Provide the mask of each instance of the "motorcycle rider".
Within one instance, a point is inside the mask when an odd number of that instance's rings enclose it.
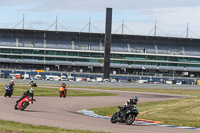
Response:
[[[61,85],[61,87],[65,88],[66,86],[65,82],[63,81]]]
[[[60,95],[62,92],[63,94],[65,90],[65,94],[66,92],[67,94],[67,88],[65,82],[63,81],[60,88],[59,89]],[[61,95],[60,96],[61,98]],[[64,90],[63,90],[63,89],[64,89]]]
[[[124,106],[120,108],[120,112],[119,115],[122,113],[128,108],[134,105],[137,105],[138,99],[138,97],[137,96],[133,96],[133,98],[128,100],[124,105]]]
[[[4,94],[5,98],[10,90],[10,97],[13,93],[13,90],[14,88],[11,83],[10,83],[6,85],[5,90],[5,96]]]
[[[31,80],[30,84],[34,84],[34,82],[35,81]]]
[[[34,94],[34,88],[30,88],[30,89],[23,93],[23,95],[20,99],[15,102],[18,103],[22,100],[24,100],[22,99],[28,96],[30,98],[32,99],[30,99],[32,104],[33,104],[33,102],[34,98],[33,100]]]
[[[13,80],[12,79],[10,83],[6,85],[6,90],[7,92],[7,87],[11,89],[12,93],[11,91],[12,94],[15,86],[15,85]]]
[[[29,84],[32,86],[36,85],[36,84],[32,79],[31,82]]]
[[[133,105],[137,105],[138,99],[138,97],[137,96],[133,96],[133,98],[128,100],[124,105],[124,107],[130,106]]]
[[[63,87],[65,91],[67,90],[67,86],[63,80],[63,84],[62,82],[61,87]]]
[[[14,91],[15,83],[14,85],[14,80],[11,80],[10,84],[9,82],[9,87],[13,89]]]

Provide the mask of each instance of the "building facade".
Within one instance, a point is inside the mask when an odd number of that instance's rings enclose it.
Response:
[[[39,30],[28,30],[6,29],[0,29],[0,68],[27,69],[50,70],[74,72],[82,72],[101,73],[103,72],[104,54],[104,34],[94,33],[66,32],[45,31]],[[200,39],[165,37],[148,36],[130,35],[124,35],[112,34],[111,58],[110,60],[111,72],[114,74],[126,74],[149,75],[159,75],[170,76],[174,75],[181,76],[191,76],[200,77]]]

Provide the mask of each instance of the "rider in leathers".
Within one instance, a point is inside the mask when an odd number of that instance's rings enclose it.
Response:
[[[33,91],[34,93],[34,88],[30,88],[30,90],[28,90],[25,92],[24,92],[22,97],[17,101],[15,102],[17,103],[21,101],[22,100],[24,100],[22,99],[28,96],[30,98],[32,105],[33,103],[33,99],[34,101],[33,96],[34,98],[34,94]]]
[[[136,105],[137,105],[138,99],[138,98],[139,97],[135,96],[133,98],[128,100],[120,110],[119,116],[120,114],[121,113],[122,113],[131,106]]]

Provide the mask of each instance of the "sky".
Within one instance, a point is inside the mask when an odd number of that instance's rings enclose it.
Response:
[[[105,33],[105,22],[106,8],[108,7],[113,9],[112,27],[112,33],[118,34],[122,34],[122,22],[124,25],[123,34],[150,35],[154,35],[154,28],[156,23],[158,37],[159,36],[163,36],[186,37],[186,30],[188,24],[189,32],[189,37],[194,38],[200,38],[200,0],[0,0],[0,28],[12,28],[19,29],[23,27],[22,20],[24,14],[24,27],[27,29],[50,30],[56,30],[55,22],[57,16],[57,29],[61,31],[88,32],[89,28],[88,24],[90,19],[91,24],[90,28],[90,32],[96,32]]]

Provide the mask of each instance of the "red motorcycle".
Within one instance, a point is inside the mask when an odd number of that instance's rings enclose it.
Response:
[[[31,104],[32,101],[30,100],[28,96],[26,97],[19,102],[15,104],[17,105],[14,106],[15,111],[16,110],[18,109],[22,111],[30,104]],[[36,101],[35,98],[34,101]]]
[[[64,97],[65,99],[67,91],[66,87],[61,87],[59,88],[60,98]]]

